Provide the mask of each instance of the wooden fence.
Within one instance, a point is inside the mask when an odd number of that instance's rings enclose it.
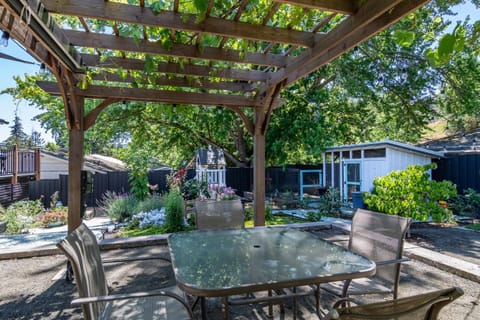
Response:
[[[480,154],[468,154],[464,155],[459,155],[451,156],[436,161],[438,168],[432,171],[432,178],[437,181],[448,180],[456,184],[458,193],[463,193],[464,189],[471,188],[480,193]]]
[[[448,157],[437,161],[438,167],[433,173],[433,179],[438,181],[449,180],[456,184],[458,192],[462,193],[464,189],[472,188],[480,193],[480,154]],[[64,205],[68,205],[67,192],[68,188],[68,176],[62,174],[61,179],[32,181],[27,184],[0,185],[0,202],[5,206],[11,203],[27,197],[32,200],[42,198],[47,208],[50,203],[50,197],[55,191],[59,191],[59,199]],[[308,166],[296,165],[284,167],[270,167],[266,169],[266,193],[281,192],[286,191],[299,192],[299,176],[300,170],[315,169],[321,169],[321,166]],[[93,178],[93,187],[85,195],[85,201],[88,206],[96,206],[107,191],[118,193],[129,193],[130,189],[127,172],[111,172],[106,174],[95,174]],[[246,191],[253,191],[253,168],[228,168],[226,172],[226,184],[236,190],[240,194]],[[167,175],[171,174],[170,170],[162,170],[149,173],[149,184],[158,186],[158,192],[162,193],[167,191]],[[195,177],[195,170],[187,170],[187,180]],[[329,181],[329,173],[327,169],[327,181]]]
[[[28,182],[21,182],[23,183],[9,184],[0,184],[0,203],[4,208],[15,202],[22,200],[29,200],[28,186],[29,188]]]
[[[94,174],[92,181],[93,185],[92,188],[86,188],[87,191],[84,197],[87,206],[96,206],[103,197],[107,191],[114,192],[118,194],[129,193],[130,189],[128,178],[128,172],[110,172],[106,174]],[[299,192],[299,172],[303,169],[322,169],[318,166],[289,166],[285,168],[279,167],[266,168],[266,193],[289,191]],[[68,176],[62,174],[59,179],[45,179],[30,182],[29,187],[29,198],[32,200],[37,199],[41,199],[46,207],[50,207],[51,196],[57,191],[59,191],[59,199],[64,205],[68,205]],[[245,191],[253,191],[253,168],[228,168],[226,172],[226,184],[236,190],[239,195],[243,195]],[[158,186],[157,192],[163,193],[168,190],[167,183],[167,176],[172,172],[169,170],[154,171],[149,173],[149,184]],[[190,168],[187,172],[187,180],[195,177],[195,170]]]

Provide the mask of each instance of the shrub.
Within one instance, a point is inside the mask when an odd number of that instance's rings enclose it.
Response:
[[[187,200],[193,200],[200,197],[201,194],[205,195],[209,197],[210,197],[209,193],[208,192],[208,183],[205,181],[199,181],[195,179],[191,179],[191,180],[186,181],[181,188],[182,188],[182,194],[184,199]]]
[[[102,200],[98,203],[99,207],[105,210],[110,218],[115,221],[122,222],[130,219],[132,215],[136,214],[135,209],[140,201],[137,198],[131,195],[126,194],[118,195],[114,192],[108,192],[103,196]]]
[[[163,206],[163,201],[160,195],[156,194],[152,194],[154,195],[149,196],[142,201],[138,201],[136,208],[134,209],[134,213],[136,214],[142,212],[147,212],[161,209]]]
[[[180,231],[184,229],[184,208],[183,197],[178,189],[173,189],[166,195],[164,199],[164,203],[166,214],[166,232],[175,232]]]
[[[11,205],[6,209],[4,214],[2,220],[8,222],[6,232],[10,234],[18,233],[26,229],[30,228],[35,221],[35,217],[44,212],[44,208],[40,200],[35,200],[33,201],[19,201]]]
[[[132,221],[135,221],[134,224],[137,224],[136,221],[138,221],[138,228],[145,229],[152,226],[161,226],[165,224],[165,210],[166,209],[162,208],[160,209],[154,209],[150,211],[141,212],[137,214],[136,214],[132,217]]]
[[[43,226],[47,227],[52,224],[60,222],[63,224],[67,224],[67,220],[68,214],[66,210],[53,210],[55,211],[50,211],[46,212],[41,216],[41,220],[40,220]]]
[[[469,188],[465,190],[463,195],[458,195],[454,197],[448,202],[449,206],[455,214],[473,217],[474,218],[480,218],[480,193],[477,193],[473,188]]]
[[[372,193],[364,193],[364,201],[369,209],[389,214],[410,217],[415,220],[425,221],[431,216],[434,221],[439,222],[449,221],[451,218],[451,211],[439,205],[439,201],[445,201],[456,195],[456,189],[455,185],[448,181],[439,182],[431,180],[427,170],[436,169],[436,163],[426,165],[410,165],[404,170],[393,171],[386,176],[374,178],[374,188]]]
[[[340,193],[337,188],[330,187],[324,194],[320,196],[319,203],[319,215],[321,220],[321,214],[331,215],[338,216],[340,213],[341,204]]]

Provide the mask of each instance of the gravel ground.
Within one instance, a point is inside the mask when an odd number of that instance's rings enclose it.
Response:
[[[60,278],[66,264],[65,256],[57,255],[55,256],[7,260],[0,261],[0,277],[1,281],[0,298],[0,319],[82,319],[80,308],[71,307],[70,302],[77,294],[74,285]],[[409,296],[433,290],[455,286],[461,287],[465,292],[463,296],[445,308],[440,318],[442,320],[453,319],[480,320],[480,285],[476,283],[440,270],[417,261],[411,261],[404,264],[401,281],[400,296]],[[106,265],[107,278],[113,293],[130,292],[156,289],[174,284],[174,278],[170,265],[160,260]],[[103,253],[104,257],[132,256],[158,254],[168,256],[168,250],[167,246],[151,246],[142,248],[107,251]],[[266,313],[266,309],[260,306],[232,307],[231,318],[238,320],[269,319]],[[318,319],[314,314],[314,304],[313,299],[300,299],[297,319],[303,320]],[[220,301],[216,299],[208,299],[209,320],[222,319]],[[278,307],[274,308],[274,319],[292,319],[291,308],[287,303],[285,315],[280,314]],[[327,231],[316,232],[324,238],[343,238],[335,232]],[[330,306],[333,298],[325,294],[322,297],[322,305]]]

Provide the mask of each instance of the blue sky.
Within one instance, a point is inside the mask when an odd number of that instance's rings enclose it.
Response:
[[[39,63],[33,58],[22,48],[11,39],[7,48],[0,47],[0,52],[25,60],[36,63],[33,65],[15,62],[8,60],[0,59],[0,91],[15,85],[13,78],[16,75],[22,76],[25,74],[36,74],[39,70]],[[50,135],[43,130],[38,122],[32,120],[33,117],[39,113],[39,110],[29,105],[24,101],[20,101],[18,105],[18,114],[22,121],[25,133],[30,134],[33,130],[41,132],[45,141],[53,141]],[[0,95],[0,118],[10,122],[10,125],[0,125],[0,141],[4,141],[10,134],[10,126],[14,118],[16,104],[10,95]],[[452,21],[463,20],[469,14],[472,21],[480,20],[480,10],[477,10],[473,4],[469,3],[458,7],[453,10],[458,11],[458,15],[448,18]]]

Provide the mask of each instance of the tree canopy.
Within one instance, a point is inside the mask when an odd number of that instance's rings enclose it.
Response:
[[[452,32],[445,32],[450,23],[444,19],[451,7],[466,1],[454,0],[434,1],[316,71],[287,87],[281,95],[285,102],[273,112],[267,135],[266,159],[269,165],[282,165],[290,163],[318,163],[323,149],[329,145],[362,142],[388,138],[406,142],[416,142],[424,135],[429,123],[437,119],[448,121],[449,130],[468,130],[478,126],[480,107],[479,37],[480,33],[480,21],[465,20],[457,23]],[[85,132],[85,151],[119,155],[125,158],[136,150],[149,150],[148,154],[166,164],[177,167],[192,157],[194,150],[211,145],[223,149],[231,166],[249,166],[253,153],[252,138],[239,116],[231,110],[209,106],[196,106],[133,102],[112,104],[102,112],[93,127]],[[68,140],[63,103],[60,99],[51,97],[36,86],[33,81],[46,76],[38,75],[15,79],[18,87],[4,90],[16,99],[25,99],[44,112],[36,117],[43,127],[51,132],[59,145],[65,145]],[[148,77],[149,56],[147,54],[145,70],[137,72],[139,78]],[[99,102],[87,99],[85,107],[88,114]],[[168,47],[170,36],[160,32],[157,36]],[[118,32],[137,34],[140,30],[124,28]],[[237,42],[228,46],[241,48],[249,43]],[[199,37],[198,44],[207,43],[210,39]],[[129,143],[128,151],[117,151]],[[287,19],[295,19],[295,13],[290,12]],[[66,18],[65,23],[79,23]],[[126,76],[125,72],[120,69],[116,73]],[[478,7],[478,1],[471,2]],[[94,28],[106,28],[99,25]]]

